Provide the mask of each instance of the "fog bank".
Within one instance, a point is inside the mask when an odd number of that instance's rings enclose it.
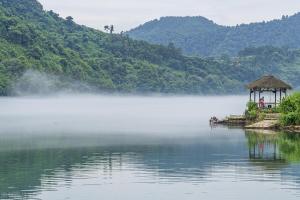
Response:
[[[170,135],[179,134],[192,135],[197,134],[204,129],[209,130],[208,121],[211,116],[215,115],[219,117],[223,117],[229,114],[241,114],[244,110],[247,97],[239,96],[215,97],[140,97],[136,96],[132,97],[89,95],[71,95],[70,96],[32,97],[0,98],[0,134],[104,134],[149,134]]]
[[[52,75],[42,72],[35,70],[28,70],[24,72],[24,73],[12,87],[11,93],[16,96],[27,96],[38,95],[42,96],[58,94],[71,94],[88,92],[97,91],[96,88],[80,81],[72,80],[69,78],[60,76]]]

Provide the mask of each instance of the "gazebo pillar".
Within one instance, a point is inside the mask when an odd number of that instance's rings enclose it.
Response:
[[[277,89],[275,89],[275,109],[277,106]]]
[[[280,88],[280,104],[282,101],[282,90]]]
[[[285,90],[285,99],[287,96],[287,90]]]

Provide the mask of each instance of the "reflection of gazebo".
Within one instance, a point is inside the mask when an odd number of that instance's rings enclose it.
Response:
[[[268,169],[269,168],[282,167],[287,164],[286,163],[285,159],[281,155],[278,143],[278,135],[276,134],[265,134],[258,132],[246,131],[246,136],[248,141],[249,155],[249,160],[252,164],[256,165],[263,166]]]
[[[277,152],[279,152],[278,147],[276,141],[270,142],[272,141],[260,141],[262,142],[257,142],[256,144],[249,146],[249,158],[255,160],[273,160],[271,161],[281,160],[281,155]]]
[[[250,91],[250,101],[256,102],[261,98],[261,94],[265,92],[270,92],[268,93],[274,94],[274,101],[271,100],[271,95],[270,98],[270,102],[265,102],[266,105],[271,107],[275,106],[276,107],[278,103],[278,98],[277,94],[279,93],[279,102],[281,103],[283,96],[282,94],[287,95],[287,90],[291,90],[292,88],[290,85],[281,80],[276,78],[276,77],[270,75],[268,76],[264,76],[261,78],[247,85],[247,87]],[[254,93],[253,97],[254,96],[252,101],[252,95]],[[258,93],[258,97],[257,99],[257,95]]]

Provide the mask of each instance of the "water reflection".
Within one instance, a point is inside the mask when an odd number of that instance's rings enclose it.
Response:
[[[298,162],[300,161],[300,134],[294,133],[277,132],[267,131],[246,131],[246,135],[248,142],[249,152],[249,156],[250,160],[257,160],[285,162],[287,163]]]
[[[8,136],[0,141],[0,199],[30,199],[40,197],[45,200],[45,194],[54,193],[60,190],[76,192],[76,185],[86,189],[96,186],[103,187],[119,183],[126,185],[143,184],[147,185],[154,184],[187,184],[191,187],[196,184],[212,184],[228,182],[232,185],[236,182],[255,182],[266,181],[274,183],[284,183],[289,189],[298,190],[300,181],[299,165],[300,157],[299,151],[300,145],[300,136],[296,134],[281,133],[277,134],[265,134],[240,130],[230,135],[225,131],[215,134],[190,138],[158,138],[129,136],[120,139],[120,136],[67,136],[29,137],[23,138]],[[94,194],[105,195],[105,191],[93,190]],[[73,200],[76,196],[69,195]]]
[[[297,184],[296,188],[299,189],[300,179],[299,167],[298,163],[300,162],[300,154],[299,150],[300,146],[300,134],[294,133],[281,132],[265,131],[246,131],[246,137],[248,142],[249,152],[249,160],[252,165],[261,167],[265,171],[272,173],[279,173],[281,177],[281,181],[288,185],[287,180],[293,180],[293,182]]]
[[[279,168],[284,168],[287,164],[286,160],[283,158],[278,144],[279,137],[278,133],[270,131],[246,131],[246,135],[248,143],[249,153],[249,159],[250,161],[253,165],[262,166],[267,170],[270,169],[268,170]]]

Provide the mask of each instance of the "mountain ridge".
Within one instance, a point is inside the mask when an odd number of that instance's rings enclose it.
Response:
[[[84,26],[76,24],[72,17],[62,18],[55,12],[43,10],[42,5],[35,0],[0,0],[0,95],[14,95],[12,92],[16,83],[23,91],[36,91],[39,81],[30,84],[29,72],[40,72],[35,75],[44,74],[57,77],[51,87],[60,89],[68,88],[69,82],[74,81],[93,86],[97,92],[111,92],[135,94],[155,93],[172,94],[200,94],[204,95],[215,94],[235,94],[245,92],[244,85],[262,75],[271,73],[295,86],[299,86],[300,68],[300,51],[287,48],[279,48],[268,46],[244,49],[237,57],[222,56],[218,58],[205,58],[185,56],[172,43],[166,46],[151,44],[144,41],[138,41],[121,34],[109,34]]]
[[[152,45],[142,41],[136,41],[119,34],[109,34],[84,26],[76,24],[70,16],[64,19],[52,11],[45,11],[40,3],[35,0],[0,0],[0,88],[0,95],[10,95],[15,83],[23,83],[22,89],[31,91],[33,87],[28,87],[29,83],[27,79],[22,78],[27,71],[38,71],[62,78],[54,85],[59,88],[68,84],[66,80],[76,80],[93,86],[100,91],[130,93],[179,93],[183,94],[194,93],[198,94],[205,93],[221,93],[230,91],[220,86],[207,86],[205,79],[208,75],[208,70],[214,65],[215,70],[209,73],[218,78],[222,72],[221,66],[215,61],[208,61],[198,58],[189,58],[184,56],[173,46]],[[239,82],[226,77],[219,77],[219,84],[230,84]],[[229,90],[239,85],[237,84]]]
[[[147,22],[125,33],[134,39],[146,41],[155,44],[161,44],[165,45],[172,43],[178,48],[180,48],[186,55],[207,56],[219,56],[223,54],[227,54],[231,56],[236,56],[238,52],[248,47],[256,47],[268,45],[279,47],[287,46],[291,48],[300,48],[300,37],[295,33],[300,32],[300,14],[299,12],[291,16],[284,16],[280,19],[276,19],[265,22],[255,22],[247,24],[242,24],[235,26],[226,26],[217,24],[211,20],[200,16],[188,17],[165,17]],[[296,41],[290,41],[291,36]]]

